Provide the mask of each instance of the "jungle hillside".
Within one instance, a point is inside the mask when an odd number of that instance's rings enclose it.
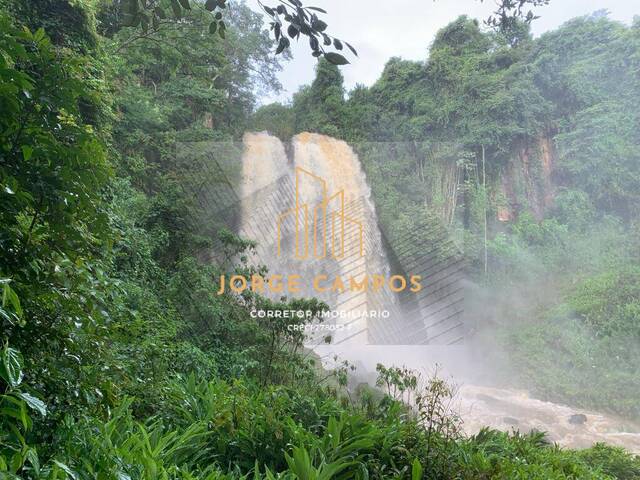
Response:
[[[243,260],[256,243],[222,228],[212,236],[205,205],[194,194],[203,182],[216,182],[207,166],[183,154],[184,145],[235,145],[247,131],[268,131],[285,141],[305,130],[348,141],[359,154],[390,244],[403,236],[417,219],[446,227],[468,260],[474,316],[469,345],[490,350],[496,381],[527,388],[540,397],[639,420],[640,381],[640,235],[640,21],[624,26],[599,13],[576,19],[535,39],[530,33],[530,10],[548,1],[507,0],[490,19],[459,18],[439,31],[423,62],[391,58],[376,83],[346,92],[341,71],[358,58],[357,38],[340,39],[331,35],[331,12],[295,0],[262,4],[225,0],[0,0],[0,479],[146,480],[335,479],[639,479],[640,456],[602,442],[582,450],[561,449],[542,432],[505,432],[487,428],[467,436],[449,405],[456,388],[446,379],[396,366],[378,365],[375,385],[354,384],[355,367],[344,361],[328,371],[306,346],[303,332],[288,327],[296,320],[253,318],[251,309],[323,311],[329,307],[314,298],[269,298],[256,294],[217,293],[215,279],[224,274],[250,275],[256,270]],[[275,92],[295,39],[309,43],[308,54],[317,58],[316,79],[285,104],[260,105],[265,92]],[[202,252],[215,248],[220,262],[205,261]],[[433,241],[426,232],[416,243],[423,247]]]

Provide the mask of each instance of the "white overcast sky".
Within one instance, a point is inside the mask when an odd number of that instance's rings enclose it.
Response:
[[[328,32],[351,43],[358,50],[359,58],[348,57],[353,63],[342,68],[347,90],[359,83],[370,85],[378,78],[389,57],[396,56],[412,60],[423,60],[427,58],[429,46],[438,30],[462,14],[466,14],[472,18],[485,19],[495,7],[494,0],[435,0],[306,0],[305,5],[322,7],[329,14],[322,16],[330,26]],[[608,9],[610,18],[630,24],[635,14],[640,16],[640,0],[551,0],[550,4],[536,9],[540,18],[534,21],[532,29],[535,36],[556,28],[571,18],[588,14],[601,9]],[[301,40],[299,44],[292,42],[293,59],[284,63],[284,70],[278,75],[285,90],[280,94],[262,98],[261,103],[276,101],[286,102],[299,87],[313,81],[315,60],[311,55],[306,41]]]

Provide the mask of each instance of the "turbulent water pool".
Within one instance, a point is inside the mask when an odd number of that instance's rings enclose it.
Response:
[[[550,440],[564,447],[575,448],[587,448],[598,442],[624,447],[630,451],[640,455],[640,426],[629,421],[608,415],[533,398],[525,391],[469,385],[462,385],[459,390],[457,402],[457,409],[464,422],[463,428],[467,434],[477,433],[484,425],[506,431],[518,430],[522,432],[537,430],[546,432]]]
[[[523,433],[535,430],[545,432],[549,441],[567,448],[586,448],[600,442],[623,447],[634,454],[640,454],[640,424],[617,416],[538,399],[523,389],[489,386],[488,380],[491,376],[477,356],[471,355],[465,346],[447,347],[401,346],[362,346],[352,345],[348,348],[324,347],[315,348],[328,368],[335,364],[334,355],[357,366],[356,373],[359,382],[375,385],[377,375],[375,369],[377,362],[388,366],[406,366],[428,378],[438,367],[439,377],[445,379],[457,391],[449,409],[461,417],[464,434],[475,435],[481,428],[486,427],[508,432],[518,431]]]

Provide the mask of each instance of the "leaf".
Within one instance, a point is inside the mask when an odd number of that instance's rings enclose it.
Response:
[[[215,15],[215,19],[217,20],[221,20],[222,18],[222,14],[221,12],[217,12]]]
[[[27,161],[31,158],[33,152],[33,148],[32,147],[27,145],[23,145],[21,148],[23,155],[24,160]]]
[[[357,58],[358,54],[355,48],[347,42],[344,42],[346,45],[350,50]]]
[[[282,37],[279,42],[278,46],[276,50],[276,55],[282,53],[286,48],[290,46],[290,42],[288,38],[284,37]]]
[[[191,10],[191,7],[189,3],[189,0],[179,0],[179,2],[182,7],[187,10]]]
[[[166,19],[166,15],[165,10],[158,6],[154,8],[154,11],[156,15],[159,19]]]
[[[287,32],[290,38],[294,38],[298,36],[299,35],[299,31],[293,25],[289,25]]]
[[[205,9],[211,12],[215,9],[217,5],[217,1],[215,0],[206,0],[205,5]]]
[[[225,39],[225,34],[226,26],[224,22],[222,21],[219,22],[218,32],[219,36],[223,39]]]
[[[0,364],[0,376],[10,387],[17,387],[22,381],[24,375],[22,371],[23,363],[22,356],[19,351],[9,347],[6,343],[1,353]]]
[[[14,394],[4,394],[2,398],[4,406],[0,410],[0,417],[10,417],[19,421],[25,429],[29,429],[31,424],[30,418],[28,414],[25,402]],[[12,430],[19,436],[21,436],[15,426],[11,425]]]
[[[320,12],[326,14],[327,12],[327,11],[323,9],[318,7],[311,6],[309,7],[305,7],[309,10],[312,10]]]
[[[319,49],[319,43],[317,38],[313,36],[312,35],[309,39],[311,49],[314,51],[320,50]]]
[[[215,34],[217,30],[217,21],[214,21],[210,23],[209,28],[209,33],[211,34]]]
[[[65,472],[68,475],[74,480],[77,480],[78,476],[72,469],[65,464],[60,462],[56,460],[54,460],[55,465]]]
[[[47,416],[47,408],[45,403],[41,400],[25,392],[18,392],[17,395],[26,402],[26,403],[31,409],[35,410],[43,416]]]
[[[16,472],[22,468],[23,462],[22,456],[20,452],[16,452],[12,457],[11,462],[10,460],[11,470],[15,472]]]
[[[339,39],[335,38],[334,38],[333,42],[336,49],[338,50],[342,50],[343,48],[342,42]]]
[[[18,318],[11,312],[9,312],[0,307],[0,319],[3,319],[10,324],[20,323]]]
[[[23,312],[18,295],[15,292],[10,286],[8,282],[2,284],[2,307],[5,307],[10,304],[18,317],[23,317]]]
[[[423,469],[418,459],[414,459],[413,463],[412,464],[412,471],[411,476],[412,480],[422,480],[423,474]]]
[[[333,52],[329,52],[324,54],[325,59],[330,63],[336,65],[345,65],[350,63],[345,57],[340,54]]]
[[[39,476],[40,468],[40,464],[36,449],[34,448],[30,448],[26,453],[25,458],[28,460],[37,476]]]
[[[316,19],[312,24],[312,28],[318,31],[318,32],[322,32],[326,29],[328,25],[323,21],[319,19]]]

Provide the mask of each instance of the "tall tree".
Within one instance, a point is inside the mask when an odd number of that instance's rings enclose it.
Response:
[[[343,77],[338,67],[321,58],[316,67],[316,76],[310,87],[303,89],[294,96],[293,103],[295,122],[299,129],[331,135],[340,136],[341,129],[344,121],[345,107]]]

